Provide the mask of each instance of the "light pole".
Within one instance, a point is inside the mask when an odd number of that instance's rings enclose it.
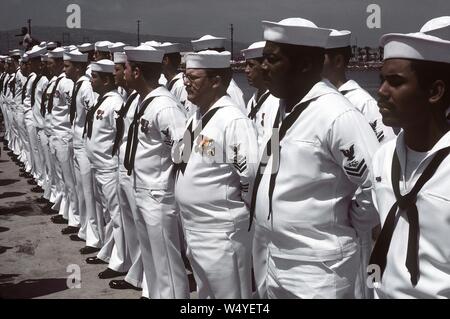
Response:
[[[28,27],[29,35],[31,36],[32,35],[31,24],[32,19],[28,19],[27,23],[28,21]]]
[[[230,24],[231,40],[231,60],[234,61],[234,38],[233,40],[234,35],[234,31],[233,24]]]
[[[141,20],[137,20],[137,42],[138,40],[137,46],[141,45],[140,44],[140,24]]]

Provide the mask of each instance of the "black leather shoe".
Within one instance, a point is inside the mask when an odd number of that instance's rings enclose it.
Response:
[[[26,172],[25,168],[20,168],[19,171],[21,173],[26,173]],[[19,176],[20,176],[20,175],[19,174]]]
[[[33,187],[31,190],[32,192],[37,193],[42,193],[45,191],[39,186],[35,186],[37,187]]]
[[[27,177],[27,173],[25,172],[23,172],[19,174],[19,177]]]
[[[108,264],[108,263],[96,257],[89,257],[86,259],[86,263],[91,264]]]
[[[75,234],[73,234],[69,236],[70,240],[75,241],[85,242],[87,241],[81,238],[77,235]]]
[[[79,229],[78,227],[69,226],[61,230],[61,233],[64,235],[73,234],[78,233]]]
[[[43,197],[41,197],[37,199],[36,202],[41,203],[48,203],[48,200]]]
[[[113,270],[109,268],[106,269],[106,270],[99,273],[98,276],[101,279],[107,279],[116,277],[123,276],[127,274],[127,272],[118,272]]]
[[[44,208],[41,208],[42,213],[50,215],[55,215],[59,214],[59,212],[50,208],[46,207],[42,207]],[[55,217],[57,216],[52,216]]]
[[[59,215],[51,217],[51,221],[56,224],[68,224],[68,220],[64,219],[62,216],[63,215]]]
[[[124,280],[111,280],[109,283],[110,288],[115,289],[123,290],[126,289],[131,289],[139,291],[142,291],[142,289],[134,286]]]
[[[37,185],[37,182],[34,180],[30,180],[26,182],[30,185]]]
[[[100,251],[100,248],[97,248],[89,246],[86,246],[84,247],[79,250],[81,254],[89,254],[94,253]]]

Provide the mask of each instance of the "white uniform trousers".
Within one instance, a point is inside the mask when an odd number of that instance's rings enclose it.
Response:
[[[25,123],[27,131],[30,148],[32,167],[32,172],[35,179],[39,186],[43,187],[42,172],[42,160],[41,155],[39,152],[37,133],[33,118],[33,114],[30,110],[29,112],[25,113]]]
[[[42,159],[43,188],[44,192],[43,197],[48,200],[52,199],[51,192],[52,194],[51,181],[51,172],[49,171],[50,161],[50,156],[48,152],[48,139],[43,129],[37,128],[36,127],[38,142],[38,146]]]
[[[32,173],[32,168],[31,149],[29,141],[28,132],[26,126],[24,113],[20,111],[16,111],[16,121],[18,129],[17,147],[14,151],[15,155],[19,155],[19,159],[25,164],[25,169],[27,173]]]
[[[78,199],[76,193],[75,181],[74,180],[72,153],[73,149],[68,141],[60,137],[54,137],[54,143],[56,154],[57,161],[61,169],[63,184],[64,182],[64,192],[66,199],[66,206],[68,203],[68,226],[79,227],[80,225],[80,221],[78,207]]]
[[[96,200],[105,205],[102,210],[105,214],[104,218],[105,222],[105,235],[102,249],[98,253],[97,257],[102,260],[109,263],[108,267],[113,270],[120,272],[127,272],[131,264],[126,257],[126,247],[121,214],[117,190],[119,182],[119,178],[117,169],[111,170],[101,170],[93,167],[93,170],[96,192]]]
[[[100,227],[98,219],[94,194],[94,184],[95,184],[90,161],[89,160],[84,146],[80,147],[74,147],[74,168],[78,201],[78,205],[80,217],[80,229],[78,233],[79,237],[86,240],[86,246],[101,248],[102,244],[100,233]]]
[[[6,106],[7,105],[2,102],[0,102],[0,105],[3,116],[5,129],[4,139],[9,142],[10,136],[10,123],[9,119],[8,110]]]
[[[46,134],[47,140],[48,141],[47,145],[48,149],[47,148],[48,155],[50,159],[50,164],[48,169],[50,170],[50,176],[52,193],[50,201],[53,203],[52,209],[56,210],[61,212],[61,203],[64,196],[63,185],[61,181],[62,177],[61,169],[59,167],[56,157],[56,152],[53,141],[55,138]]]
[[[284,258],[272,256],[269,249],[269,256],[267,264],[268,269],[267,280],[267,294],[269,299],[294,299],[298,298],[305,299],[353,299],[354,295],[356,275],[359,265],[359,250],[350,255],[339,260],[323,261],[314,261],[296,260],[292,258]]]
[[[372,235],[371,231],[364,233],[360,233],[358,239],[358,243],[360,247],[360,265],[356,279],[355,288],[355,298],[360,299],[374,299],[374,294],[373,289],[370,289],[367,285],[367,268],[369,261],[372,249]]]
[[[255,281],[256,291],[254,295],[255,299],[267,299],[267,285],[266,281],[267,273],[267,265],[268,251],[267,244],[268,246],[267,230],[254,222],[253,224],[255,229],[254,232],[252,252],[253,264],[253,268]]]
[[[248,299],[252,298],[252,290],[251,269],[252,263],[251,258],[253,231],[247,232],[248,222],[237,224],[235,230],[229,231],[222,231],[199,229],[194,230],[185,227],[185,235],[188,247],[187,254],[192,267],[194,277],[197,284],[198,299]]]
[[[9,111],[9,112],[11,127],[11,134],[10,139],[8,145],[9,149],[11,149],[15,155],[19,155],[20,154],[19,145],[19,128],[18,124],[19,118],[16,112],[13,111],[10,106]],[[23,119],[23,112],[22,114],[22,121]]]
[[[185,299],[189,298],[189,287],[186,273],[180,250],[180,245],[178,215],[176,212],[174,195],[165,191],[159,190],[135,189],[135,194],[137,210],[137,216],[136,225],[139,237],[143,264],[149,292],[150,298],[155,299]]]
[[[141,256],[141,252],[135,221],[137,219],[136,204],[133,188],[133,181],[131,176],[128,176],[126,171],[120,170],[119,173],[119,182],[118,193],[122,216],[124,234],[127,250],[127,255],[131,262],[131,266],[125,279],[125,281],[136,287],[142,287],[143,273],[144,271]]]

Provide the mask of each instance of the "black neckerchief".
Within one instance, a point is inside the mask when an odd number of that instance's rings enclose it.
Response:
[[[40,111],[42,116],[44,117],[45,115],[46,109],[45,104],[47,100],[47,92],[52,83],[53,82],[49,82],[46,87],[43,93],[41,101],[41,107]]]
[[[71,98],[70,111],[70,122],[72,126],[76,115],[76,98],[81,87],[84,81],[85,80],[81,80],[74,85]]]
[[[26,96],[26,88],[33,75],[34,74],[30,74],[27,78],[27,79],[22,90],[21,99],[23,105],[24,101],[24,100]]]
[[[135,113],[134,118],[129,128],[125,156],[124,162],[124,166],[127,170],[128,177],[130,176],[134,168],[134,164],[138,143],[138,133],[140,118],[144,115],[145,111],[150,103],[152,102],[155,97],[151,97],[142,102],[142,105],[137,107]]]
[[[116,134],[113,146],[112,155],[114,156],[117,152],[119,148],[124,135],[124,119],[126,116],[132,103],[136,99],[139,94],[136,92],[132,93],[126,102],[118,112],[117,111],[118,116],[116,119]]]
[[[31,107],[33,108],[35,101],[35,95],[38,82],[39,82],[43,75],[38,75],[34,81],[32,85],[31,94]]]
[[[168,91],[171,91],[175,83],[179,80],[181,79],[179,78],[174,77],[169,83],[167,87]]]
[[[261,95],[256,104],[252,103],[250,113],[249,111],[248,117],[249,119],[254,120],[255,120],[256,115],[259,110],[268,97],[269,97],[270,93],[271,92],[267,91]]]
[[[450,146],[436,152],[433,159],[425,169],[412,189],[407,195],[401,195],[399,187],[400,175],[400,164],[396,150],[394,150],[391,173],[392,185],[396,201],[391,208],[387,216],[383,227],[372,252],[369,264],[375,264],[379,266],[381,271],[380,279],[382,276],[386,266],[388,252],[390,244],[396,224],[396,215],[398,208],[406,211],[409,225],[409,229],[407,255],[405,264],[410,274],[410,279],[413,286],[416,286],[420,276],[418,254],[419,246],[419,217],[416,202],[418,193],[424,185],[434,174],[441,163],[447,156],[450,152]]]
[[[86,119],[84,129],[83,136],[83,138],[86,134],[88,139],[90,139],[92,135],[94,116],[96,111],[107,98],[108,97],[106,94],[104,95],[98,99],[97,104],[93,107],[89,109],[86,115]]]
[[[193,119],[189,124],[186,130],[183,135],[183,141],[190,141],[190,145],[187,145],[187,143],[182,143],[184,144],[184,148],[181,155],[180,162],[181,163],[175,164],[175,171],[180,170],[183,175],[190,158],[195,140],[196,140],[202,130],[206,127],[208,123],[216,113],[221,107],[216,107],[209,110],[202,117],[194,131],[192,130],[193,124]],[[186,158],[186,161],[183,160]],[[189,148],[186,147],[189,146]]]
[[[279,148],[273,152],[271,146],[273,135],[266,144],[263,154],[268,154],[268,160],[273,154],[272,167],[269,188],[269,210],[268,219],[270,219],[272,212],[272,200],[276,179],[279,169],[274,167],[277,162],[279,165],[281,150],[281,142],[289,129],[296,121],[312,100],[296,105],[292,111],[281,123],[278,142]],[[258,189],[260,183],[267,163],[261,161],[258,168],[253,189],[250,212],[249,231],[250,231],[255,213],[255,209]],[[273,129],[277,129],[279,127],[280,111],[279,107],[278,110],[273,127]]]
[[[57,79],[55,82],[55,85],[52,90],[51,94],[50,94],[48,103],[47,108],[48,113],[51,113],[53,108],[54,100],[54,96],[56,92],[59,82],[64,78],[62,77],[58,78]]]

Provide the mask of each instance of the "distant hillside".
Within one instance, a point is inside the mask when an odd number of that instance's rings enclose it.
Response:
[[[104,40],[108,40],[114,42],[123,42],[132,45],[137,45],[137,34],[129,33],[119,31],[84,29],[71,29],[59,27],[48,27],[36,26],[32,28],[32,34],[34,38],[40,41],[59,41],[64,45],[75,44],[79,44],[87,42],[94,42]],[[0,53],[5,54],[11,49],[17,48],[22,38],[13,36],[20,33],[19,29],[14,30],[0,31]],[[140,41],[143,42],[153,40],[161,42],[171,42],[182,43],[184,51],[192,51],[190,43],[191,38],[175,37],[155,35],[141,34]],[[240,50],[246,48],[249,44],[234,42],[234,49],[235,57],[240,56]],[[227,50],[231,49],[230,40],[227,44]]]

